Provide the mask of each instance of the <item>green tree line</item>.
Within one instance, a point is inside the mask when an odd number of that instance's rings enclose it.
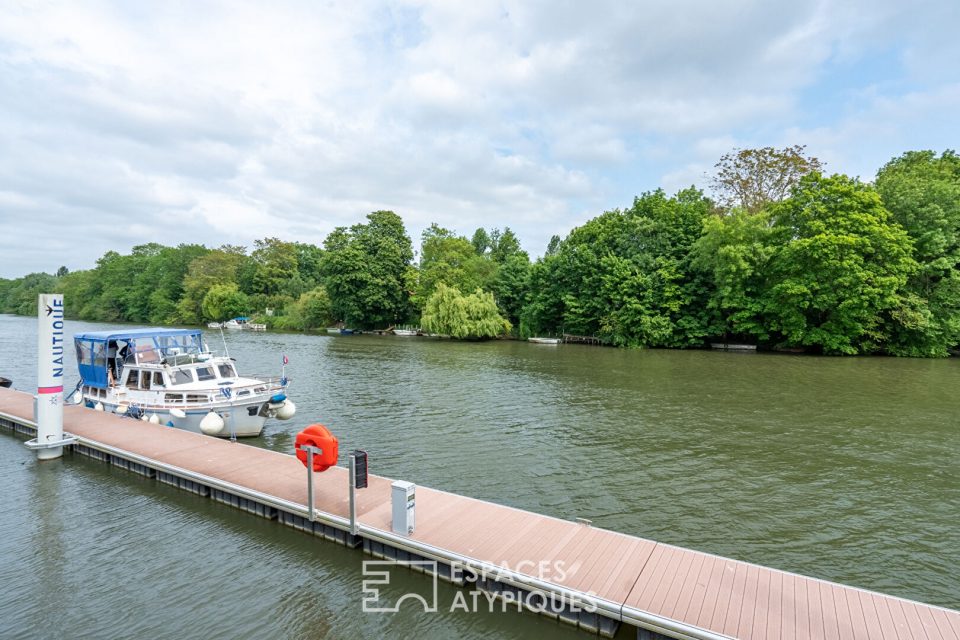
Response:
[[[960,158],[954,152],[910,151],[881,167],[873,183],[824,172],[824,164],[797,147],[735,150],[719,160],[710,195],[692,186],[670,196],[661,189],[637,196],[630,208],[607,211],[571,231],[566,238],[552,237],[542,256],[533,262],[511,229],[478,229],[469,237],[433,224],[421,234],[418,256],[401,218],[391,211],[372,211],[363,222],[331,231],[322,247],[272,238],[257,240],[253,247],[145,244],[124,255],[108,251],[91,270],[0,279],[0,312],[33,314],[38,292],[63,292],[72,318],[160,324],[197,324],[249,314],[278,329],[307,330],[338,323],[360,330],[415,323],[432,332],[460,338],[573,334],[596,336],[610,344],[633,347],[696,348],[718,340],[756,344],[762,347],[834,354],[880,354],[943,357],[960,344]]]

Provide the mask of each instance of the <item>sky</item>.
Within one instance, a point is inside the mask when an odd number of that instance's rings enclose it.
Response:
[[[832,171],[872,180],[880,166],[907,150],[957,148],[960,130],[960,4],[955,0],[857,0],[828,2],[807,0],[540,1],[284,2],[35,2],[0,0],[0,277],[92,267],[103,253],[149,242],[249,245],[266,236],[319,244],[334,227],[360,223],[371,210],[390,209],[402,216],[415,245],[431,221],[469,236],[478,227],[511,227],[532,256],[541,255],[551,235],[562,235],[603,211],[631,205],[635,196],[661,187],[671,194],[692,184],[708,190],[715,162],[734,148],[803,144]]]

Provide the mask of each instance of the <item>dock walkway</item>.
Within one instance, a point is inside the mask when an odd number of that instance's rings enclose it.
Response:
[[[64,429],[79,439],[72,450],[106,462],[351,546],[363,545],[364,551],[384,558],[437,560],[439,573],[449,579],[451,564],[488,569],[498,580],[478,587],[502,593],[562,595],[597,605],[596,614],[546,609],[546,613],[606,636],[614,634],[621,622],[637,627],[637,638],[659,637],[709,639],[726,638],[936,640],[960,640],[960,613],[955,611],[711,555],[420,486],[416,490],[416,530],[410,537],[391,533],[390,479],[371,474],[368,488],[357,492],[358,535],[350,535],[347,471],[339,466],[315,476],[316,522],[309,521],[304,467],[294,456],[76,407],[65,407]],[[28,434],[32,428],[32,395],[0,388],[0,425]],[[561,561],[567,571],[546,578],[524,568]]]

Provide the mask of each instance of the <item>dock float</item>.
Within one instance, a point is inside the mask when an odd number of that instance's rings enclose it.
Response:
[[[77,407],[65,407],[64,427],[76,440],[69,450],[214,500],[349,547],[361,547],[366,554],[405,562],[429,561],[439,577],[472,589],[479,589],[596,634],[611,637],[624,625],[634,626],[637,640],[683,639],[692,640],[791,638],[914,640],[960,640],[960,612],[664,544],[591,526],[585,522],[572,522],[424,487],[417,487],[416,530],[409,536],[391,532],[391,479],[370,474],[368,488],[357,493],[358,529],[351,533],[346,469],[336,466],[315,477],[314,519],[310,519],[304,468],[294,456]],[[19,434],[34,436],[33,399],[29,394],[0,388],[0,425]],[[566,571],[545,577],[535,570],[539,563],[563,563]],[[456,570],[467,566],[473,573]]]

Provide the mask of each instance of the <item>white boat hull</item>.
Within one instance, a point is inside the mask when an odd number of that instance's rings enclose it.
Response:
[[[559,345],[561,341],[556,338],[546,338],[532,337],[528,339],[528,341],[535,344],[550,345]]]
[[[204,434],[219,437],[256,437],[260,435],[267,419],[275,416],[275,410],[263,409],[265,402],[259,401],[247,404],[215,407],[215,411],[222,419],[224,424],[219,432]],[[200,424],[204,417],[210,412],[211,408],[179,409],[174,411],[183,412],[184,417],[178,417],[169,410],[159,409],[146,409],[142,412],[149,420],[153,414],[157,416],[159,424],[203,434]],[[115,413],[117,405],[101,401],[104,412]],[[250,410],[251,408],[255,409],[252,416]]]

